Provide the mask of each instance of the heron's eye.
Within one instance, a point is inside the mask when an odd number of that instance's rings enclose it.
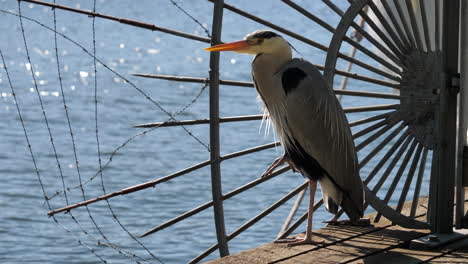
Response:
[[[264,41],[264,39],[258,39],[257,42],[258,45],[261,45]]]

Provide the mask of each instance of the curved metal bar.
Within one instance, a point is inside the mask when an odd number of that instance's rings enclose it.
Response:
[[[188,264],[194,264],[200,262],[200,261],[208,256],[216,250],[218,249],[218,244],[215,244],[209,248],[199,255],[188,262]]]
[[[277,239],[279,239],[283,233],[287,230],[290,225],[291,222],[296,214],[299,207],[302,202],[304,196],[307,190],[308,189],[303,189],[297,196],[295,201],[280,231],[277,236]]]
[[[222,117],[220,119],[220,123],[236,122],[241,121],[251,121],[262,120],[264,117],[264,115],[245,115],[247,116]]]
[[[421,154],[423,149],[423,145],[419,144],[415,154],[409,171],[399,199],[396,209],[397,212],[401,212],[403,208],[410,186],[414,177],[414,175],[421,157]]]
[[[389,104],[385,105],[377,105],[373,106],[357,107],[344,108],[344,112],[347,113],[354,113],[363,112],[376,111],[387,110],[398,109],[400,105],[398,104]]]
[[[401,21],[404,29],[412,47],[416,47],[415,41],[413,37],[412,31],[410,30],[408,21],[406,19],[402,8],[399,2],[400,1],[392,1],[394,4]]]
[[[178,76],[168,75],[150,74],[134,73],[133,76],[148,78],[159,79],[165,80],[182,82],[201,83],[208,83],[210,79],[206,78],[196,77]],[[220,85],[242,86],[240,87],[254,87],[254,86],[253,82],[248,82],[229,80],[219,80]]]
[[[361,51],[368,56],[381,64],[389,69],[395,73],[400,74],[401,70],[390,63],[386,61],[380,56],[379,56],[370,50],[360,44],[356,41],[346,36],[345,35],[344,40],[351,45]],[[335,32],[334,28],[319,18],[298,5],[293,2],[289,0],[281,0],[286,4],[305,16],[320,25],[333,34]],[[401,65],[401,62],[398,60],[393,61],[398,65]],[[395,57],[391,57],[392,60]],[[349,56],[352,57],[354,56]]]
[[[350,122],[349,121],[349,126],[352,127],[364,124],[382,119],[387,118],[396,112],[397,111],[392,111],[394,112],[388,112],[378,115],[362,119]]]
[[[380,189],[390,174],[391,172],[406,150],[410,142],[414,140],[414,138],[412,137],[408,137],[404,144],[402,145],[400,149],[397,153],[393,158],[391,162],[388,166],[384,173],[379,180],[372,190],[373,193],[377,193]]]
[[[351,24],[355,24],[353,20],[365,5],[365,3],[361,1],[359,2],[353,2],[343,15],[341,20],[337,27],[333,36],[330,42],[330,46],[327,54],[324,72],[324,78],[329,86],[333,87],[334,76],[339,52],[341,47],[342,41],[348,30]],[[362,34],[366,34],[366,32],[356,25],[356,29],[360,31],[357,31]],[[398,78],[390,78],[399,82]],[[381,76],[386,76],[385,74]]]
[[[423,30],[425,38],[425,42],[427,50],[425,51],[432,51],[432,47],[430,37],[428,21],[427,17],[425,0],[419,0],[420,6],[421,17],[422,17]]]
[[[293,197],[302,190],[308,185],[308,180],[302,184],[269,207],[253,218],[244,224],[233,232],[227,236],[227,241],[229,241],[250,227],[261,219],[269,214],[274,210],[286,202]],[[203,259],[216,250],[220,246],[216,243],[198,256],[190,261],[189,263],[196,263]]]
[[[372,131],[377,129],[387,124],[392,121],[385,119],[377,123],[365,128],[354,134],[353,135],[353,139],[356,139],[369,133]]]
[[[388,190],[384,199],[385,202],[388,203],[393,195],[393,193],[403,174],[413,154],[415,149],[418,144],[417,140],[413,140],[413,141],[403,160],[402,164],[400,165],[399,169]]]
[[[292,1],[290,0],[281,0],[282,2],[286,4],[300,13],[313,21],[325,29],[332,33],[334,33],[334,27],[333,27],[329,24],[323,20],[314,15]]]
[[[344,14],[344,12],[338,7],[329,0],[322,0],[323,4],[324,3],[331,9],[340,16],[343,16]]]
[[[409,131],[406,130],[397,141],[379,162],[369,174],[363,182],[365,186],[374,178],[377,173],[383,166],[388,160],[394,152],[409,135]],[[359,169],[363,168],[369,160],[373,157],[391,140],[406,126],[402,124],[397,128],[374,149],[359,163]],[[345,212],[341,209],[336,215],[337,219]],[[367,208],[369,202],[365,202],[364,208]]]
[[[384,201],[387,205],[393,195],[396,187],[400,180],[408,164],[408,163],[412,156],[417,145],[417,140],[413,140],[413,141],[402,162],[388,190],[387,191],[383,201]],[[379,212],[374,219],[374,222],[378,222],[381,218],[382,214]]]
[[[140,28],[148,29],[154,31],[158,31],[169,34],[206,43],[210,43],[212,41],[208,38],[202,37],[170,29],[161,27],[151,24],[134,20],[133,20],[106,15],[90,11],[83,10],[69,7],[36,0],[19,0],[21,1],[28,2],[36,4],[64,10],[77,13],[83,14],[92,17],[97,17],[118,22],[124,24]]]
[[[237,14],[254,21],[263,25],[267,26],[280,32],[310,45],[323,51],[327,52],[328,48],[324,45],[304,37],[303,36],[288,30],[284,28],[270,22],[266,20],[260,18],[240,9],[229,4],[224,3],[224,8],[225,8]],[[209,0],[207,1],[213,2],[216,0]]]
[[[410,217],[414,218],[415,216],[419,198],[422,182],[425,170],[426,163],[429,149],[428,148],[424,148],[424,150],[418,171],[418,175],[413,196],[412,205],[411,203]]]
[[[412,30],[414,37],[416,41],[417,48],[422,51],[424,51],[424,49],[422,43],[418,25],[416,19],[415,12],[414,14],[414,9],[412,5],[411,0],[406,0],[406,5],[411,23]]]
[[[138,128],[143,128],[162,127],[182,126],[189,125],[209,124],[209,119],[200,119],[198,120],[191,120],[171,121],[151,123],[150,123],[134,125],[133,127]]]
[[[300,217],[289,227],[280,235],[277,237],[280,239],[284,238],[288,236],[295,230],[307,219],[308,211],[307,211]],[[319,208],[321,207],[323,203],[323,199],[321,199],[314,205],[313,209],[313,213],[314,212]]]
[[[187,125],[209,124],[209,119],[201,119],[197,120],[193,120],[173,121],[160,122],[134,125],[133,127],[141,128],[162,127],[178,126]],[[223,117],[219,118],[220,123],[236,122],[243,121],[252,121],[261,120],[263,119],[263,115],[245,115],[247,116],[243,116]]]
[[[208,83],[210,79],[206,78],[195,77],[179,76],[168,75],[148,74],[141,74],[137,73],[132,75],[140,77],[158,79],[173,81],[183,82],[200,83]],[[381,80],[376,79],[358,74],[345,71],[336,70],[336,74],[348,77],[354,79],[367,82],[392,88],[399,89],[400,85],[397,83],[393,83]],[[356,91],[352,91],[346,90],[343,94],[359,96],[372,97],[380,98],[397,99],[401,98],[399,95],[383,93],[377,93]],[[254,87],[253,82],[248,82],[228,80],[220,80],[220,84],[224,85],[246,87]],[[319,65],[315,65],[318,69],[323,70],[325,66]],[[340,94],[341,89],[335,89],[335,93]]]
[[[397,83],[393,83],[386,81],[366,76],[351,72],[343,71],[344,70],[333,69],[333,73],[343,76],[358,80],[375,84],[383,86],[391,87],[392,88],[399,89],[400,85]],[[319,70],[323,71],[325,70],[325,66],[321,65],[315,65]]]
[[[390,99],[399,100],[402,98],[398,95],[394,94],[382,93],[366,92],[347,90],[334,90],[335,94],[351,96],[370,97],[373,98]]]
[[[385,47],[377,40],[364,30],[362,26],[354,22],[351,22],[351,25],[358,33],[369,41],[376,47],[384,54],[389,58],[391,58],[394,62],[399,60],[394,54]],[[345,13],[330,1],[326,0],[322,0],[326,5],[330,7],[333,11],[341,17],[344,16]],[[401,65],[401,63],[396,63],[397,65]]]
[[[394,153],[401,145],[404,141],[405,140],[411,139],[410,135],[408,130],[407,130],[390,149],[381,159],[371,172],[369,174],[363,182],[366,186],[370,181],[372,181],[375,176],[385,164]]]
[[[441,2],[438,0],[434,0],[435,8],[435,15],[434,13],[435,19],[435,48],[438,52],[439,51],[441,50],[440,39],[441,36],[440,31],[441,22],[440,15],[440,8]]]
[[[368,203],[376,210],[382,213],[382,215],[389,219],[391,219],[392,223],[396,224],[403,227],[415,229],[428,229],[429,225],[428,223],[413,219],[398,213],[394,209],[390,207],[376,196],[369,190],[367,186],[364,186],[365,190],[365,196]]]
[[[227,241],[224,217],[223,200],[221,177],[221,169],[220,165],[221,161],[220,154],[220,128],[219,105],[219,64],[220,52],[210,52],[210,68],[209,75],[210,79],[209,92],[210,138],[210,156],[211,178],[211,186],[213,201],[213,209],[216,234],[219,247],[219,252],[221,257],[229,255],[229,250]],[[215,0],[213,8],[212,37],[210,45],[216,45],[221,43],[221,36],[224,0]]]
[[[347,89],[347,88],[349,77],[345,76],[343,76],[343,78],[341,80],[340,87],[336,90],[340,91],[343,91]],[[356,47],[352,47],[349,53],[349,56],[354,57],[355,57],[356,51],[357,51]],[[348,62],[344,71],[350,72],[352,69],[353,64],[350,62]],[[355,34],[354,33],[354,38],[358,41],[360,41],[362,37],[359,36],[361,35]],[[341,100],[343,95],[340,94],[337,96],[338,100],[342,101]],[[364,23],[362,19],[360,22]]]
[[[400,84],[377,79],[363,75],[351,72],[339,70],[335,70],[335,74],[347,77],[357,80],[392,88],[398,89],[400,88]],[[200,83],[205,83],[210,82],[208,78],[195,77],[179,76],[168,75],[150,74],[143,74],[137,73],[132,75],[139,77],[158,79],[173,81],[185,82]],[[253,82],[248,82],[229,80],[220,80],[220,84],[224,85],[246,87],[254,87]],[[314,64],[318,69],[323,71],[325,67],[321,65]],[[339,91],[338,89],[334,91]]]
[[[265,20],[239,9],[233,6],[228,4],[224,4],[225,8],[242,16],[264,25],[296,39],[312,46],[325,52],[328,52],[328,47],[322,44],[316,42],[303,36],[283,28]],[[350,62],[370,71],[393,80],[398,82],[402,79],[386,72],[363,62],[355,59],[344,54],[336,51],[338,57]],[[215,0],[207,0],[212,2]]]
[[[157,232],[175,224],[192,216],[199,213],[200,212],[209,208],[213,205],[213,201],[211,201],[201,205],[182,214],[176,217],[169,220],[158,226],[147,231],[141,235],[140,234],[140,238],[142,238]]]
[[[276,142],[272,143],[266,144],[251,148],[236,152],[235,152],[221,156],[221,161],[227,160],[230,159],[241,156],[252,153],[268,149],[281,145],[280,142]]]
[[[377,154],[392,140],[395,136],[403,130],[405,126],[403,122],[399,127],[398,127],[390,134],[377,146],[363,159],[361,161],[359,164],[359,167],[362,168]]]
[[[389,123],[388,123],[381,129],[375,133],[370,136],[358,145],[356,147],[356,152],[358,152],[360,151],[365,147],[376,139],[381,136],[397,124],[395,122],[391,122]]]
[[[390,49],[397,57],[402,58],[404,57],[399,49],[394,43],[393,41],[388,38],[385,34],[365,12],[361,10],[359,10],[359,14],[365,21],[374,32],[379,36],[381,40],[385,42],[385,43]],[[348,2],[353,3],[353,1],[352,0],[348,0]],[[372,1],[367,1],[368,4]]]
[[[147,236],[153,233],[155,233],[179,222],[206,209],[213,205],[213,200],[201,205],[167,221],[160,225],[145,232],[141,237]],[[254,187],[279,175],[291,169],[287,166],[276,171],[267,177],[259,178],[235,189],[231,191],[223,196],[223,200],[226,200],[241,193]]]
[[[406,35],[404,33],[392,10],[387,2],[387,0],[381,0],[381,2],[383,6],[391,21],[400,37],[400,38],[404,43],[405,47],[409,48],[411,46],[408,40]]]
[[[48,212],[48,216],[52,216],[58,213],[63,212],[67,212],[73,209],[94,203],[99,201],[106,200],[116,196],[119,196],[131,193],[152,187],[154,187],[158,184],[172,179],[190,172],[204,167],[210,164],[209,160],[202,162],[195,165],[174,173],[161,178],[143,183],[129,187],[125,188],[121,190],[104,195],[91,199],[74,204],[68,206],[53,210]]]
[[[158,79],[174,81],[183,82],[202,83],[208,83],[209,79],[208,78],[194,77],[180,76],[168,75],[152,74],[136,73],[132,73],[133,76],[147,78]]]
[[[256,223],[261,219],[269,214],[274,210],[289,200],[297,194],[308,186],[310,180],[306,180],[303,184],[300,185],[295,189],[283,197],[268,208],[266,209],[250,220],[248,221],[233,232],[232,233],[228,235],[228,239],[230,240],[234,238],[242,232],[244,231]]]
[[[383,15],[374,3],[373,1],[369,1],[368,3],[370,8],[379,20],[381,23],[381,24],[390,36],[392,37],[395,44],[400,47],[405,47],[405,46],[402,41],[399,37],[395,32],[391,26]]]
[[[256,186],[261,183],[279,175],[291,169],[290,168],[289,166],[285,166],[271,174],[271,176],[265,177],[261,177],[242,186],[224,195],[223,199],[225,200],[230,198],[244,191],[251,189],[251,188]]]
[[[209,119],[201,119],[199,120],[192,120],[174,121],[160,122],[143,124],[135,125],[132,127],[142,128],[161,127],[165,127],[187,125],[209,124]],[[383,105],[360,107],[344,108],[344,113],[352,113],[373,111],[377,111],[393,109],[398,109],[399,104],[389,104],[387,105]],[[243,121],[252,121],[261,120],[265,117],[262,115],[248,115],[244,116],[223,117],[219,118],[220,123],[236,122]]]

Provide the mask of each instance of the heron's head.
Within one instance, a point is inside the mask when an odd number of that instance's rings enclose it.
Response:
[[[204,49],[210,51],[231,51],[244,54],[256,55],[261,53],[264,54],[287,53],[291,54],[291,49],[288,42],[279,35],[271,31],[264,30],[261,30],[250,33],[244,39],[244,40],[217,45]]]

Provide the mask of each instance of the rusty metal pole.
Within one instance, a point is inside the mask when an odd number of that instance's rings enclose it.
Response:
[[[210,90],[209,95],[210,105],[209,109],[210,115],[210,150],[211,172],[211,176],[214,216],[217,239],[219,246],[220,257],[229,255],[225,227],[222,195],[221,176],[220,161],[221,163],[220,152],[220,147],[219,126],[220,122],[219,111],[219,60],[220,56],[219,52],[211,52],[210,57],[210,70],[209,74],[210,84]],[[214,2],[212,32],[211,45],[221,44],[221,35],[224,0],[218,0]]]

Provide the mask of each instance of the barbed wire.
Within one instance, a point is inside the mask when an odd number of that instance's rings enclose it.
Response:
[[[177,116],[186,109],[194,103],[208,85],[208,83],[206,83],[202,86],[198,95],[180,111],[176,111],[173,115],[163,108],[155,101],[133,83],[111,68],[106,64],[98,58],[96,56],[96,61],[108,70],[123,80],[128,83],[143,95],[147,99],[168,115],[170,117],[163,121],[161,125],[168,122],[173,121],[178,121],[175,117]],[[138,137],[146,134],[160,127],[159,125],[155,127],[134,135],[126,140],[120,145],[114,149],[105,165],[103,166],[102,170],[97,171],[94,176],[90,177],[93,179],[98,176],[100,172],[106,169],[108,165],[112,162],[112,157],[121,149],[134,139]],[[76,41],[72,39],[66,35],[57,31],[55,31],[58,35],[74,44],[82,49],[85,53],[91,57],[94,57],[87,49]],[[185,126],[181,125],[187,134],[193,138],[206,148],[209,153],[211,147],[202,141],[186,128]],[[40,22],[35,19],[22,15],[22,18],[28,20],[37,24],[42,27],[54,32],[54,29]],[[19,16],[19,14],[2,9],[0,9],[0,12],[15,16]],[[84,184],[89,181],[88,179]],[[67,188],[68,191],[71,188]]]
[[[79,180],[81,187],[81,176],[79,163],[76,149],[76,145],[73,131],[70,119],[67,105],[66,101],[65,92],[63,88],[62,76],[60,68],[60,62],[57,39],[57,26],[56,11],[57,10],[53,9],[54,37],[54,46],[56,58],[57,71],[58,75],[60,90],[66,118],[69,130],[75,162],[76,167]],[[118,247],[113,244],[107,237],[99,226],[95,220],[88,207],[86,206],[87,213],[91,221],[102,237],[107,243],[105,243],[109,245],[113,245],[112,248],[116,249],[118,253],[130,259],[134,259],[137,258],[144,261],[149,262],[141,257],[133,253]],[[80,228],[86,235],[87,232],[80,223],[76,219],[70,211],[69,213],[73,220]],[[66,189],[64,179],[62,173],[61,176],[63,187],[63,192],[66,196]],[[81,188],[83,199],[85,199],[85,192],[84,188]],[[69,206],[68,198],[66,197],[66,202]],[[96,244],[101,244],[98,240]],[[95,68],[96,73],[96,64],[94,64]],[[24,29],[22,26],[22,30],[24,33]],[[125,254],[121,252],[127,252]],[[56,1],[54,0],[54,5]],[[18,13],[21,15],[21,12]],[[131,256],[125,255],[127,254]]]
[[[46,125],[53,150],[57,165],[59,169],[59,173],[63,183],[64,182],[64,178],[60,163],[53,139],[52,131],[51,130],[48,119],[37,84],[35,77],[35,74],[31,58],[30,59],[29,49],[22,19],[22,13],[21,4],[22,3],[18,2],[18,10],[20,25],[21,30],[26,54],[28,62],[31,66],[29,69],[31,73],[33,80],[34,86],[37,93],[43,115],[44,121]],[[78,176],[81,182],[81,176],[79,168],[79,164],[77,156],[75,142],[67,109],[67,107],[64,93],[63,92],[63,86],[61,81],[60,66],[58,59],[57,62],[60,84],[62,91],[62,97],[67,118],[70,134],[72,139],[74,156],[77,169]],[[112,244],[106,237],[101,229],[97,224],[88,207],[86,207],[87,212],[89,217],[94,225],[98,231],[106,241],[110,244]],[[89,235],[85,228],[81,225],[74,215],[70,211],[69,214],[72,219],[85,235]],[[94,249],[93,249],[86,245],[78,238],[74,236],[78,241],[81,244],[87,248],[93,253],[95,253]],[[55,9],[54,11],[54,26],[56,30],[56,24]],[[95,254],[99,259],[107,263],[101,256]],[[56,56],[58,56],[58,49],[55,45],[56,52]],[[82,190],[83,198],[85,198],[84,188]],[[47,201],[47,203],[49,210],[51,209],[50,205]],[[54,41],[57,45],[56,38],[56,33],[55,36]],[[55,217],[54,219],[57,224],[58,222]],[[43,186],[42,180],[40,183]],[[68,205],[68,199],[66,199],[67,203]],[[31,151],[32,154],[32,148]]]
[[[2,59],[3,68],[4,68],[12,94],[23,131],[28,148],[33,164],[34,169],[45,201],[47,206],[48,210],[51,210],[51,206],[47,197],[44,185],[38,167],[37,163],[30,141],[26,128],[22,113],[21,112],[18,99],[17,99],[15,90],[11,80],[5,59],[1,47],[0,50],[0,55]],[[94,255],[104,263],[108,263],[105,259],[99,255],[89,246],[80,239],[72,232],[59,222],[55,216],[52,216],[53,221],[59,226],[67,233],[71,234],[76,240],[79,244],[86,248]]]
[[[98,155],[99,173],[101,181],[101,187],[105,195],[106,192],[104,183],[104,179],[102,171],[102,165],[100,148],[98,122],[98,112],[97,89],[97,76],[96,51],[96,38],[95,21],[95,17],[92,17],[92,35],[93,51],[92,58],[93,56],[94,76],[94,90],[95,120],[95,130],[97,149]],[[111,214],[113,218],[118,224],[127,234],[130,237],[136,242],[154,259],[163,264],[165,263],[154,254],[140,241],[132,234],[128,230],[120,221],[108,200],[105,201]],[[96,12],[96,0],[93,0],[93,12]],[[80,181],[80,189],[84,189]]]
[[[92,32],[93,54],[94,83],[94,100],[95,112],[94,110],[95,127],[96,143],[97,149],[99,170],[103,169],[102,168],[102,163],[100,145],[98,123],[98,102],[97,97],[98,91],[97,80],[98,76],[97,72],[96,53],[96,38],[95,21],[95,17],[92,17]],[[126,252],[126,254],[129,254],[135,258],[138,258],[146,262],[152,263],[130,251],[126,250],[125,251],[121,248],[117,247],[106,238],[105,239],[107,244],[100,243],[103,245],[107,245],[116,250],[121,254],[123,254],[122,251]],[[113,209],[110,204],[110,202],[106,200],[108,208],[111,213],[113,218],[127,233],[130,237],[134,239],[139,243],[141,243],[133,237],[122,224],[120,220],[117,217]],[[101,186],[104,194],[106,194],[106,191],[104,183],[104,177],[102,172],[100,172]],[[142,247],[154,258],[159,262],[164,264],[164,262],[156,256],[144,246]],[[93,0],[93,12],[96,12],[96,0]],[[79,188],[84,189],[81,183]]]
[[[126,140],[120,145],[112,152],[111,151],[110,157],[107,162],[100,170],[96,172],[93,176],[83,183],[83,185],[87,185],[89,183],[94,179],[99,176],[99,174],[103,172],[104,169],[108,166],[120,149],[124,147],[133,140],[138,137],[146,134],[154,130],[159,128],[173,119],[166,119],[165,121],[156,126],[146,130],[131,137]],[[190,103],[185,106],[180,110],[173,115],[177,116],[183,112],[196,102],[206,89],[208,87],[209,83],[206,82],[201,88],[197,95],[192,99]],[[62,191],[58,191],[48,197],[51,199],[63,193]],[[70,190],[80,188],[80,185],[75,185],[77,186],[67,187],[67,190]]]
[[[139,87],[112,68],[98,58],[93,56],[93,54],[89,51],[82,45],[77,42],[66,35],[57,31],[55,31],[57,34],[67,40],[71,42],[75,45],[81,48],[85,53],[91,57],[96,59],[102,66],[127,83],[140,93],[141,95],[169,117],[165,122],[172,121],[178,121],[175,116],[163,107]],[[187,134],[193,138],[209,152],[210,148],[208,144],[203,142],[200,138],[197,137],[184,126],[182,124],[180,127],[184,129]],[[55,30],[48,26],[30,17],[22,16],[22,18],[29,20],[53,32]],[[0,11],[11,15],[18,16],[20,15],[6,10],[0,9]]]
[[[186,15],[190,18],[202,28],[205,32],[207,36],[207,37],[211,38],[211,36],[209,30],[198,20],[191,15],[179,5],[173,0],[169,0],[169,1]]]
[[[53,29],[36,20],[22,15],[21,10],[21,5],[19,0],[18,5],[18,14],[0,9],[0,11],[8,14],[18,16],[20,21],[24,44],[29,65],[33,66],[30,56],[22,19],[26,19],[36,23],[45,28],[54,32],[54,40],[59,83],[62,95],[62,99],[73,147],[73,150],[77,172],[80,184],[76,187],[81,189],[83,199],[86,199],[84,185],[94,179],[97,175],[101,175],[101,186],[104,193],[106,193],[102,172],[109,164],[116,153],[131,141],[137,137],[143,135],[156,129],[156,127],[135,135],[128,139],[114,150],[106,164],[102,167],[99,139],[97,102],[97,61],[113,73],[131,85],[166,114],[170,116],[165,122],[178,121],[174,118],[196,102],[208,85],[208,83],[204,84],[197,95],[185,106],[174,114],[169,113],[145,93],[124,77],[97,59],[96,55],[95,36],[95,25],[93,17],[93,53],[91,54],[80,44],[57,31],[57,25],[55,9],[53,9],[54,17],[54,27]],[[78,46],[86,53],[93,58],[94,70],[95,75],[94,84],[95,92],[94,96],[95,110],[95,117],[96,139],[98,151],[98,156],[99,170],[96,175],[89,179],[83,184],[81,176],[75,141],[65,96],[60,68],[60,61],[58,55],[57,34]],[[30,70],[41,107],[44,119],[49,135],[57,165],[59,169],[63,188],[62,192],[65,197],[65,203],[69,204],[67,193],[71,188],[66,186],[60,162],[54,142],[52,133],[37,85],[33,68],[31,66]],[[127,257],[137,258],[144,261],[150,262],[129,251],[119,247],[109,241],[94,219],[88,207],[86,207],[89,217],[98,231],[106,242],[104,243],[97,241],[96,245],[106,245],[116,250]],[[106,200],[113,217],[126,232],[147,251],[155,259],[162,263],[164,263],[153,254],[122,225],[110,205],[109,201]],[[49,210],[51,210],[49,202],[55,195],[49,197],[42,182],[36,163],[35,166],[36,170],[43,193],[44,199]],[[96,254],[95,250],[88,246],[79,238],[72,234],[80,244],[87,248],[103,262],[108,263],[105,259]],[[72,219],[80,228],[84,234],[88,235],[88,233],[72,214],[68,212]],[[184,127],[187,133],[194,138],[209,151],[209,147]],[[28,138],[27,142],[35,164],[35,160]],[[73,233],[61,225],[54,216],[54,221],[61,226],[69,233]],[[24,126],[25,134],[27,136],[26,129]],[[94,5],[93,11],[95,11],[95,0]],[[19,106],[17,105],[19,114]]]

